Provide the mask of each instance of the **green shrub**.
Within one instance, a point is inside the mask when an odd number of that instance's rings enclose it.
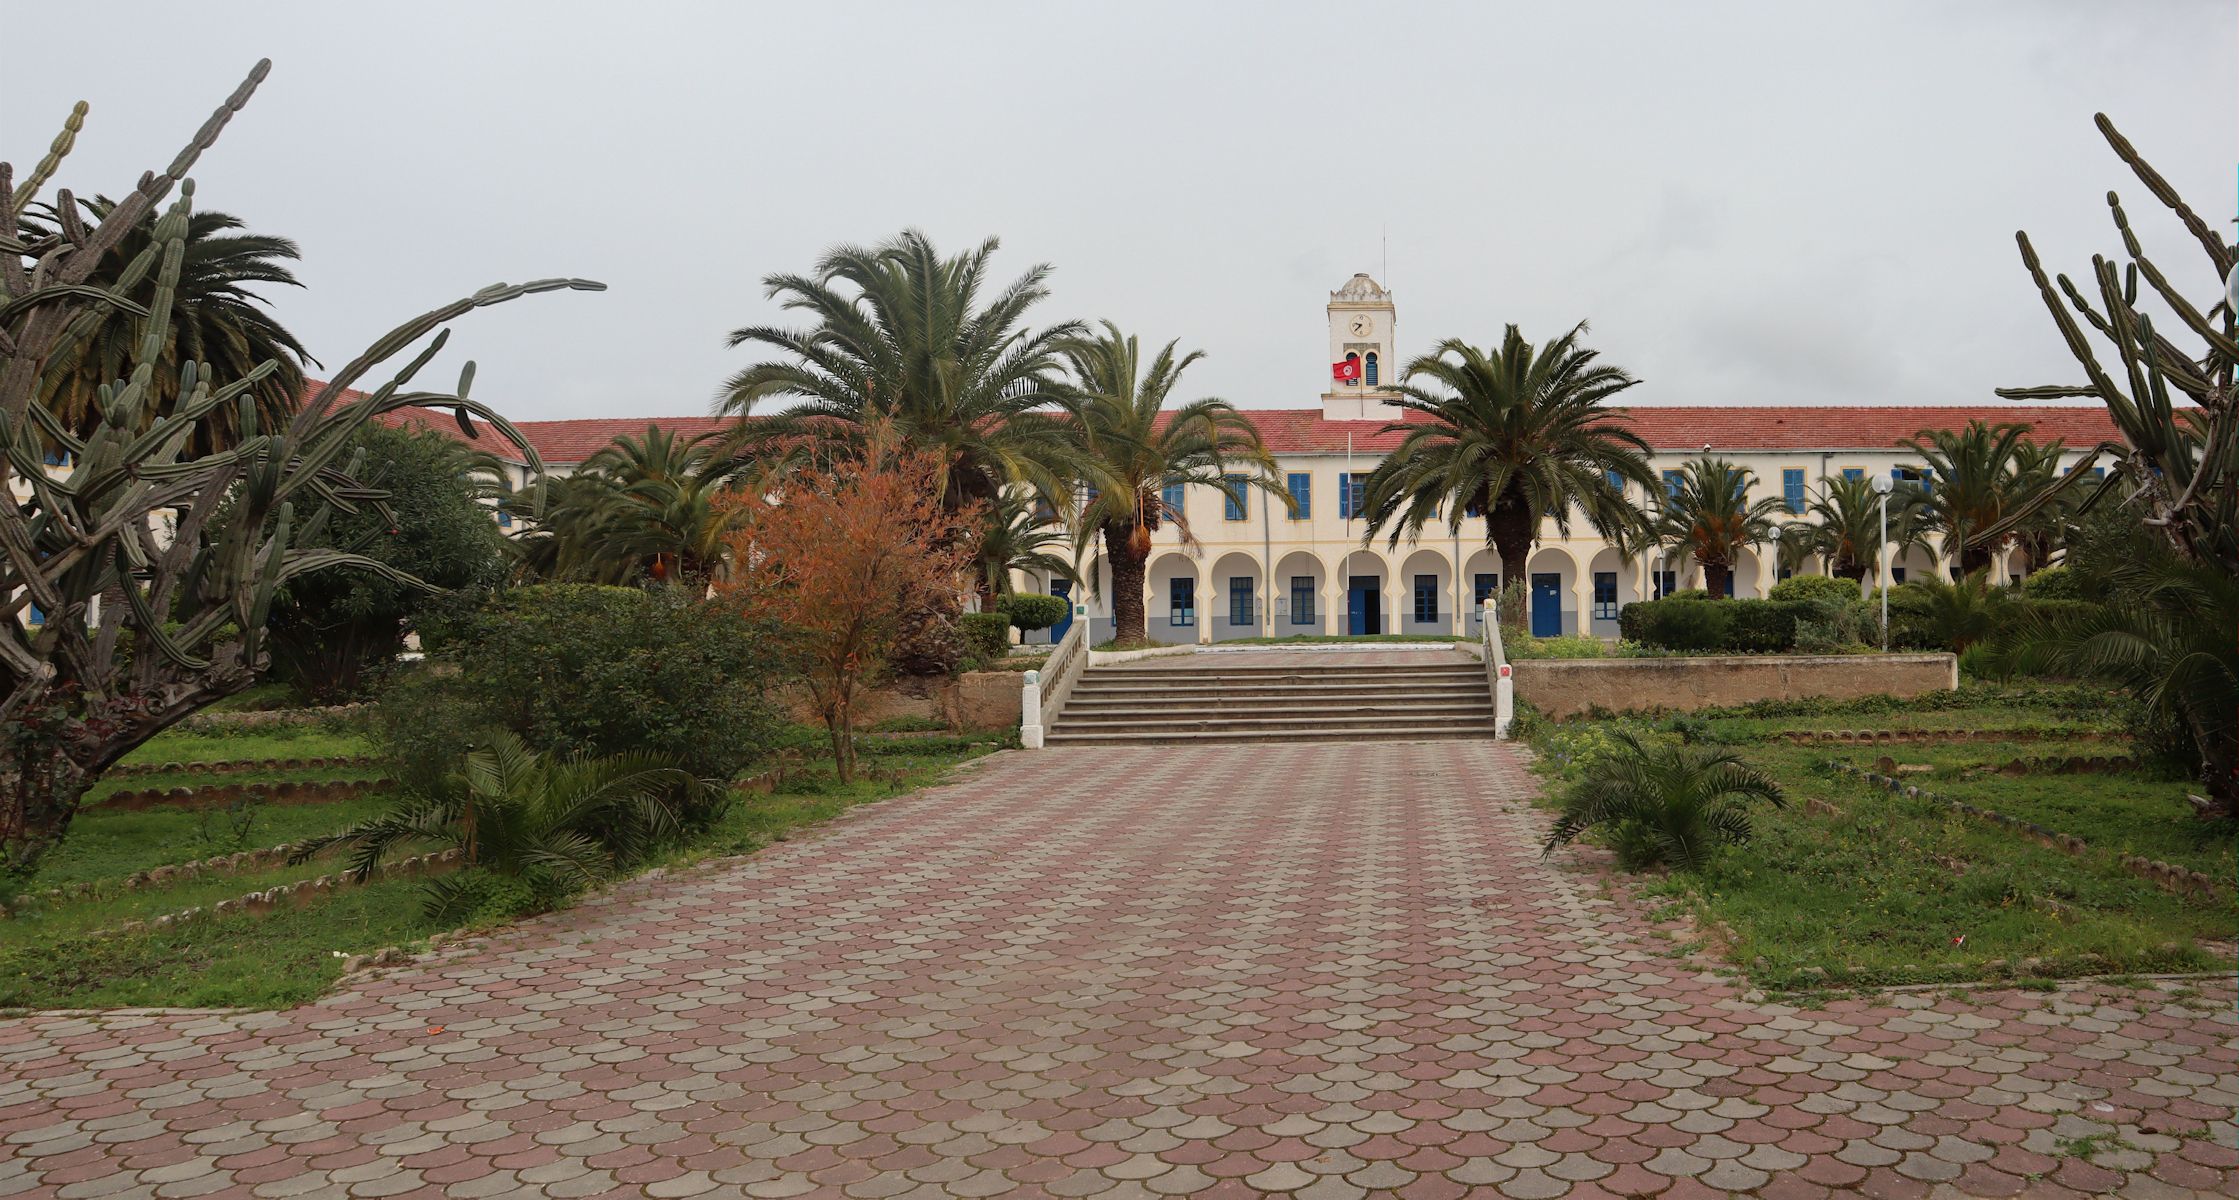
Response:
[[[1835,577],[1818,575],[1795,575],[1777,583],[1768,591],[1767,598],[1776,602],[1809,601],[1846,603],[1859,600],[1860,588],[1856,582]]]
[[[1525,637],[1509,641],[1504,634],[1504,649],[1509,660],[1544,659],[1596,658],[1604,656],[1604,647],[1599,639],[1585,636],[1567,635],[1552,637]]]
[[[1823,618],[1822,603],[1809,600],[1740,599],[1725,602],[1733,607],[1727,648],[1744,653],[1787,653],[1796,648],[1800,623]]]
[[[1707,652],[1725,648],[1731,633],[1731,610],[1736,602],[1687,597],[1681,592],[1662,599],[1626,605],[1620,612],[1620,632],[1624,639],[1660,649]]]
[[[958,618],[957,628],[964,645],[967,668],[973,664],[973,659],[981,663],[998,660],[1007,655],[1010,645],[1011,619],[1001,612],[966,613]]]
[[[998,597],[996,611],[1008,617],[1010,625],[1025,633],[1051,628],[1064,618],[1071,608],[1069,602],[1061,597],[1036,593],[1012,593]]]
[[[492,731],[510,731],[538,754],[605,756],[639,752],[666,756],[697,778],[729,778],[766,751],[785,724],[765,690],[784,679],[771,630],[727,605],[692,599],[681,590],[546,584],[514,589],[448,623],[447,636],[422,667],[393,678],[374,709],[374,735],[401,768],[406,786],[424,795],[439,787],[468,749],[489,743]]]
[[[1779,783],[1745,763],[1735,752],[1690,745],[1647,745],[1631,730],[1619,730],[1616,751],[1592,759],[1567,794],[1563,811],[1544,845],[1545,854],[1593,829],[1600,829],[1626,871],[1665,865],[1684,871],[1700,869],[1719,846],[1750,840],[1749,802],[1761,800],[1780,808],[1784,796]]]
[[[2067,566],[2054,566],[2034,572],[2023,581],[2022,592],[2028,598],[2034,600],[2080,600],[2085,598],[2081,581]]]
[[[1708,600],[1713,599],[1705,588],[1687,588],[1674,591],[1661,598],[1663,599],[1672,600]]]

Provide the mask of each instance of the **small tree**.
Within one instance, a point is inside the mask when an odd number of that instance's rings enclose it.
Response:
[[[980,521],[978,506],[943,505],[941,485],[950,465],[939,453],[897,450],[889,430],[878,430],[861,458],[841,459],[824,468],[793,471],[767,490],[746,489],[725,499],[741,518],[731,542],[732,573],[717,588],[752,614],[777,624],[829,735],[838,776],[844,783],[854,777],[854,707],[862,689],[881,675],[931,594],[955,595],[975,556],[970,533]]]
[[[1655,516],[1655,534],[1662,542],[1688,554],[1703,567],[1707,592],[1715,600],[1727,597],[1735,565],[1744,549],[1762,544],[1776,535],[1773,516],[1784,509],[1781,500],[1768,496],[1751,503],[1747,495],[1755,473],[1728,461],[1704,456],[1685,465],[1675,488],[1662,495]]]
[[[500,466],[495,458],[432,430],[373,427],[360,434],[365,476],[392,495],[387,513],[368,508],[330,520],[323,542],[329,546],[365,555],[436,588],[472,592],[497,585],[507,569],[505,541],[484,501],[497,493]],[[295,581],[276,598],[270,630],[275,670],[313,701],[327,703],[357,698],[362,693],[367,669],[395,659],[415,618],[438,592],[402,583],[392,576],[367,572],[323,572]]]

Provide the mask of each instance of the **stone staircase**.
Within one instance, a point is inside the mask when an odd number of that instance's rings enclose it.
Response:
[[[1296,663],[1253,665],[1251,653],[1193,655],[1189,665],[1112,665],[1085,670],[1046,735],[1048,745],[1133,744],[1186,744],[1312,740],[1339,741],[1408,741],[1492,738],[1495,709],[1483,664],[1457,656],[1425,654],[1420,664]]]

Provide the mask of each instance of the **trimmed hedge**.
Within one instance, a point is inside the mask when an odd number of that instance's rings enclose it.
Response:
[[[976,659],[983,663],[1002,659],[1009,653],[1011,618],[1000,612],[965,613],[957,619],[957,629],[968,659]]]
[[[1834,577],[1818,575],[1796,575],[1773,584],[1766,597],[1774,601],[1813,601],[1845,603],[1859,599],[1862,590],[1857,582]]]
[[[1057,596],[1035,593],[1011,593],[998,597],[995,608],[997,612],[1007,617],[1011,625],[1025,633],[1051,628],[1065,617],[1070,608],[1068,600]]]
[[[1824,605],[1811,601],[1755,599],[1707,600],[1678,594],[1658,600],[1629,604],[1619,611],[1620,637],[1652,648],[1678,651],[1744,653],[1782,653],[1795,649],[1799,622],[1822,619]]]

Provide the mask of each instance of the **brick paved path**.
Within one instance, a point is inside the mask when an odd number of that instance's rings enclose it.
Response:
[[[1800,1012],[1744,1002],[1730,986],[1657,954],[1632,911],[1601,899],[1591,875],[1537,858],[1527,775],[1492,744],[1086,749],[1003,755],[959,785],[893,801],[749,860],[630,885],[604,900],[288,1013],[63,1017],[0,1022],[0,1193],[95,1195],[1101,1195],[1703,1196],[1738,1190],[1797,1197],[1851,1190],[1874,1196],[2231,1192],[2235,1058],[2230,986],[2206,1016],[2150,992],[2007,993]]]

